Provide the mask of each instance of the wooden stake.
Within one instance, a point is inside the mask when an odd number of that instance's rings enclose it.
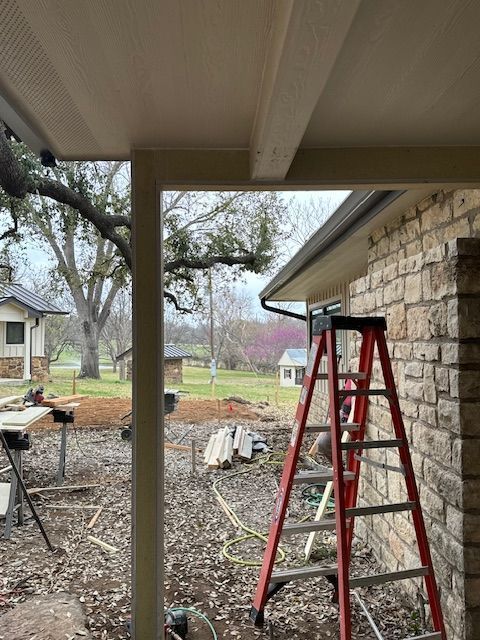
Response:
[[[111,553],[118,552],[119,550],[118,548],[108,544],[99,539],[92,536],[87,536],[87,540],[101,547],[107,551]]]
[[[76,371],[74,368],[73,372],[72,389],[72,395],[76,395]]]
[[[278,408],[279,402],[279,373],[277,370],[275,377],[275,403]]]
[[[93,527],[98,519],[104,507],[100,506],[94,515],[91,519],[86,528],[89,529],[93,528]]]
[[[191,444],[191,454],[192,470],[192,474],[195,475],[196,471],[196,454],[195,441],[196,440],[192,439]]]

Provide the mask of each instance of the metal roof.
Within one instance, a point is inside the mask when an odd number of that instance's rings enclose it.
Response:
[[[193,356],[187,352],[173,344],[164,344],[164,358],[167,359],[188,358]]]
[[[192,357],[192,355],[180,348],[173,344],[164,344],[164,359],[172,359],[187,358]],[[133,350],[134,349],[130,348],[125,351],[117,356],[116,359],[118,361],[123,360],[127,358],[132,355]]]
[[[292,364],[302,367],[305,367],[307,363],[307,350],[304,348],[299,348],[295,349],[286,349],[282,355],[280,359],[278,364],[288,366]],[[287,357],[291,362],[285,362]]]
[[[35,293],[28,290],[18,283],[0,283],[0,305],[9,303],[18,304],[24,307],[35,314],[47,315],[48,314],[68,314],[69,312],[63,310]]]

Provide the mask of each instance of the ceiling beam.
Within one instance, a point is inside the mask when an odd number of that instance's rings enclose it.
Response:
[[[249,171],[249,150],[180,150],[140,149],[134,150],[135,155],[148,155],[158,184],[164,188],[219,190],[232,188],[294,190],[308,189],[409,189],[429,185],[433,189],[445,186],[475,188],[480,188],[480,147],[407,147],[320,149],[300,149],[296,155],[285,179],[252,180]]]
[[[300,2],[296,0],[279,0],[275,19],[271,30],[272,36],[265,67],[250,144],[250,158],[251,176],[253,180],[280,180],[285,177],[303,137],[314,109],[326,84],[359,5],[359,0],[308,0]]]

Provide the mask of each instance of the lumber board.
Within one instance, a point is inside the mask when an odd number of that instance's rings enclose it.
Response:
[[[333,482],[329,481],[326,485],[322,498],[315,515],[314,522],[317,522],[323,519],[329,501],[333,493]],[[316,531],[311,531],[308,538],[304,551],[306,561],[309,562],[312,553],[315,540],[318,532]],[[345,431],[342,436],[341,442],[344,443],[348,441],[350,436],[350,432]]]
[[[178,444],[176,443],[165,442],[164,444],[164,448],[188,452],[191,452],[191,446]],[[203,451],[199,448],[195,450],[200,453]]]
[[[212,434],[209,439],[204,455],[204,463],[207,464],[211,454],[214,445],[215,439],[215,434]]]
[[[0,483],[0,517],[5,516],[8,508],[10,493],[10,483]]]
[[[93,536],[88,535],[87,538],[88,541],[99,546],[105,550],[111,553],[114,553],[119,551],[119,549]]]
[[[241,458],[250,460],[252,456],[253,450],[253,440],[251,436],[245,433],[245,438],[243,439],[241,448],[239,451],[239,455]]]
[[[244,429],[243,426],[238,426],[236,430],[234,439],[233,444],[233,453],[237,453],[239,449],[239,446],[242,440],[243,436]]]
[[[69,485],[42,487],[28,489],[26,493],[32,494],[36,494],[51,491],[81,491],[102,486],[104,486],[100,484],[88,484],[84,485]]]
[[[99,517],[103,509],[103,506],[100,506],[91,519],[86,528],[89,530],[90,529],[92,529]]]
[[[208,469],[214,469],[218,468],[218,464],[217,459],[220,453],[223,442],[223,429],[219,429],[215,437],[215,441],[212,450],[211,455],[208,462]]]
[[[76,395],[64,396],[56,398],[48,398],[42,401],[42,406],[56,408],[60,406],[65,405],[71,402],[75,402],[81,399],[89,397],[85,395],[74,394]]]
[[[229,430],[226,426],[221,432],[220,439],[221,437],[221,442],[216,460],[219,466],[222,466],[223,461],[225,458],[225,453],[227,446],[227,438],[229,438]]]
[[[20,396],[17,395],[13,396],[9,396],[1,398],[0,399],[0,408],[2,408],[14,402],[23,398],[23,396]]]
[[[232,463],[233,453],[233,439],[229,432],[224,438],[224,443],[219,464],[221,468],[227,468],[231,467]]]
[[[12,415],[2,419],[2,421],[4,426],[16,426],[27,427],[51,412],[51,408],[47,407],[30,407],[22,412],[12,412]]]

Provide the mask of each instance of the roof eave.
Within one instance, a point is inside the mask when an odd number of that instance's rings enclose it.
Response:
[[[260,298],[266,300],[275,300],[274,296],[283,287],[315,261],[319,259],[345,240],[357,230],[405,193],[404,189],[396,191],[355,191],[337,208],[331,216],[268,284],[259,294]]]

